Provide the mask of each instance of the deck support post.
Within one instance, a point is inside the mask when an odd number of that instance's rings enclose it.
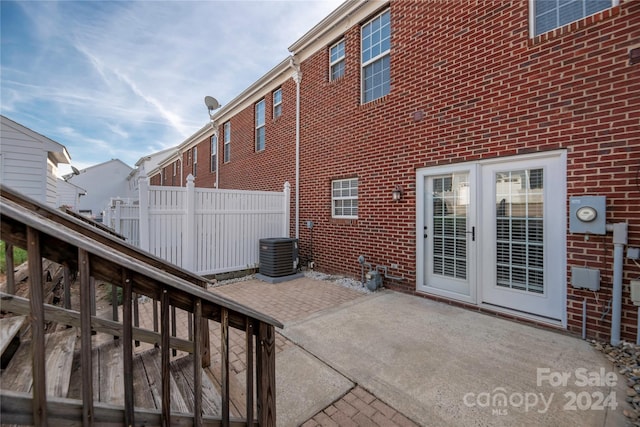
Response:
[[[132,327],[132,290],[131,275],[129,271],[124,270],[122,274],[123,304],[123,344],[122,342],[123,356],[124,386],[124,402],[125,406],[124,411],[126,427],[135,425],[134,416],[134,402],[133,379],[133,349],[132,342],[133,338]]]
[[[43,290],[43,267],[41,253],[39,232],[31,227],[27,227],[28,266],[30,279],[31,327],[32,338],[31,347],[32,354],[33,402],[33,417],[35,425],[47,425],[45,359],[44,303]]]
[[[92,426],[94,417],[93,396],[93,379],[91,331],[91,312],[90,308],[92,302],[90,273],[89,256],[88,252],[82,249],[78,249],[78,272],[80,280],[80,305],[81,341],[81,365],[82,387],[82,395],[83,405],[82,412],[83,426]]]
[[[260,426],[266,426],[271,427],[276,425],[276,404],[275,400],[276,396],[275,371],[275,330],[273,326],[260,321],[258,335],[259,345],[257,355],[257,397],[258,421]]]

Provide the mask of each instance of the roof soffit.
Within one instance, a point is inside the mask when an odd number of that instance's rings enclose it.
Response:
[[[289,51],[298,58],[298,61],[302,62],[340,38],[352,27],[360,24],[377,12],[390,4],[388,0],[383,1],[357,0],[349,0],[344,3],[314,27],[296,42],[289,47]]]

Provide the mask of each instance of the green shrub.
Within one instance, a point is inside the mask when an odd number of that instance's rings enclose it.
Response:
[[[13,251],[14,255],[14,267],[19,265],[23,263],[27,260],[27,252],[20,248],[14,247]],[[0,240],[0,273],[5,274],[7,272],[5,255],[6,251],[6,247],[4,242]]]

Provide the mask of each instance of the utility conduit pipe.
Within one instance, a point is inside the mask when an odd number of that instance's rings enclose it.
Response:
[[[606,224],[606,230],[613,232],[614,255],[613,274],[612,303],[611,338],[610,342],[612,346],[617,346],[620,342],[621,319],[622,303],[622,289],[623,269],[624,247],[627,243],[627,223],[616,223],[614,224]]]

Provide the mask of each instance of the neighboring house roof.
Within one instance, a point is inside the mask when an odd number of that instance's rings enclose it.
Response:
[[[327,42],[323,39],[329,33],[334,33],[332,39],[344,34],[344,27],[350,27],[355,22],[359,22],[363,17],[370,13],[372,8],[379,8],[387,6],[389,2],[373,2],[357,0],[347,0],[336,9],[317,24],[289,47],[289,51],[295,55],[315,44],[325,47]],[[314,46],[304,58],[298,58],[302,61],[314,52],[318,50],[318,46]],[[366,9],[366,11],[358,11],[361,9]],[[346,21],[348,24],[341,24]]]
[[[79,170],[77,175],[73,174],[67,178],[69,182],[76,184],[87,190],[86,196],[79,199],[78,210],[89,210],[98,218],[101,213],[109,204],[111,198],[116,197],[130,197],[133,190],[130,186],[128,178],[131,173],[133,168],[118,159],[113,159],[102,163]]]
[[[203,138],[212,136],[215,130],[211,123],[207,123],[177,146],[173,148],[171,153],[161,161],[159,161],[154,169],[146,169],[147,176],[151,176],[157,173],[162,168],[172,163],[177,160],[181,159],[181,153],[202,141]]]
[[[79,194],[84,195],[86,194],[86,190],[83,188],[79,186],[60,178],[57,179],[58,184],[64,185],[65,186],[69,186],[69,188],[72,188],[79,193]]]
[[[166,161],[167,159],[172,157],[176,152],[176,147],[172,147],[146,156],[141,157],[135,164],[135,168],[130,174],[128,178],[130,179],[134,176],[139,172],[141,166],[144,166],[145,173],[149,174],[149,172],[156,170],[160,164]]]
[[[287,71],[291,72],[295,70],[295,65],[293,62],[293,57],[287,57],[261,77],[226,105],[216,111],[213,115],[213,121],[218,125],[232,117],[238,111],[243,109],[264,97],[264,93],[275,89],[292,76]],[[198,132],[201,132],[211,125],[207,125]]]
[[[65,146],[18,123],[10,119],[3,115],[0,115],[0,119],[3,126],[7,126],[29,137],[29,138],[42,143],[44,150],[48,151],[48,156],[51,161],[57,164],[61,163],[70,164],[71,160],[70,155]]]
[[[68,181],[74,177],[87,172],[91,172],[97,169],[102,169],[107,166],[111,164],[116,164],[118,163],[131,170],[134,169],[119,159],[111,159],[111,160],[84,168],[79,170],[79,174],[73,173],[68,174],[61,177],[66,181]]]

